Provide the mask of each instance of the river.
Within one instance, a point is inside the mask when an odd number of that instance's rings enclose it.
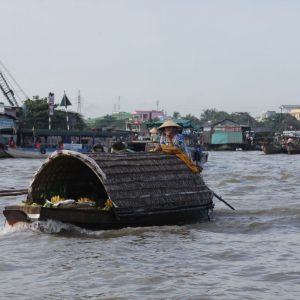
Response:
[[[300,299],[300,167],[300,155],[265,155],[258,151],[248,152],[209,152],[209,162],[204,166],[203,177],[208,186],[237,209],[233,211],[215,198],[214,218],[209,222],[183,226],[170,226],[101,231],[89,231],[53,222],[44,223],[44,232],[39,231],[36,226],[22,225],[11,227],[5,224],[3,215],[0,216],[0,299],[185,299],[215,299],[220,300],[239,299]],[[0,190],[27,187],[34,172],[42,164],[42,160],[4,159],[0,161]],[[0,198],[0,211],[6,205],[20,202],[25,196]]]

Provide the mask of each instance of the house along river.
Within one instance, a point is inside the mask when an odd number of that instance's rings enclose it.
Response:
[[[205,181],[214,191],[235,207],[236,211],[231,210],[215,198],[215,217],[211,222],[182,226],[171,226],[101,231],[94,232],[52,222],[43,223],[44,231],[39,231],[35,225],[30,226],[24,225],[13,228],[6,226],[3,215],[0,216],[0,299],[197,299],[271,299],[300,299],[300,155],[265,155],[260,152],[211,152],[203,173]],[[42,164],[41,160],[30,160],[5,159],[0,161],[0,190],[27,187],[34,171]],[[0,211],[6,205],[20,202],[25,196],[0,198]]]

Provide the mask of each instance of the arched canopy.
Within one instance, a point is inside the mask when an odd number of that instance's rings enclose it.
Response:
[[[56,152],[50,156],[36,173],[29,188],[29,199],[35,202],[42,196],[60,194],[69,199],[77,199],[81,197],[89,197],[99,202],[111,199],[116,207],[135,209],[143,208],[145,210],[177,208],[207,205],[212,204],[212,193],[204,183],[200,175],[192,173],[184,163],[174,155],[159,153],[123,153],[119,154],[103,153],[94,153],[87,155],[71,151],[64,150]]]

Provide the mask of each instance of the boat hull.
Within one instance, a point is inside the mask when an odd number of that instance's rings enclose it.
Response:
[[[287,150],[288,154],[300,154],[300,144],[288,143],[287,146]]]
[[[261,148],[265,155],[266,154],[274,154],[287,153],[287,150],[280,145],[276,145],[276,147],[274,144],[270,143],[271,144],[262,144]]]
[[[25,222],[30,223],[36,221],[42,221],[53,220],[74,225],[82,228],[94,230],[118,229],[126,227],[136,227],[189,224],[201,221],[209,220],[209,216],[213,208],[212,206],[193,207],[187,208],[168,210],[163,210],[147,212],[139,211],[118,211],[118,209],[114,209],[110,211],[103,211],[91,208],[87,209],[69,208],[46,208],[39,206],[19,205],[21,206],[7,206],[3,212],[8,224],[13,225],[19,222]]]
[[[0,144],[0,158],[7,158],[12,157],[6,152],[7,146],[1,143]]]
[[[53,151],[48,151],[42,152],[36,149],[32,149],[16,148],[9,148],[5,150],[4,150],[8,156],[8,157],[17,158],[27,158],[44,159],[48,157],[49,155],[53,153]]]

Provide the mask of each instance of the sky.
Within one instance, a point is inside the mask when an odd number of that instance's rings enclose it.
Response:
[[[159,101],[159,108],[172,115],[175,110],[183,116],[190,113],[198,118],[204,109],[215,109],[230,112],[250,112],[254,117],[267,110],[278,110],[281,105],[300,104],[300,1],[294,0],[218,0],[25,0],[0,0],[0,59],[29,97],[36,95],[46,97],[49,92],[54,92],[56,102],[60,102],[65,90],[73,105],[72,110],[77,111],[77,97],[79,89],[81,94],[81,112],[86,117],[96,117],[111,113],[117,105],[120,96],[120,111],[148,110],[158,108],[155,102]]]

